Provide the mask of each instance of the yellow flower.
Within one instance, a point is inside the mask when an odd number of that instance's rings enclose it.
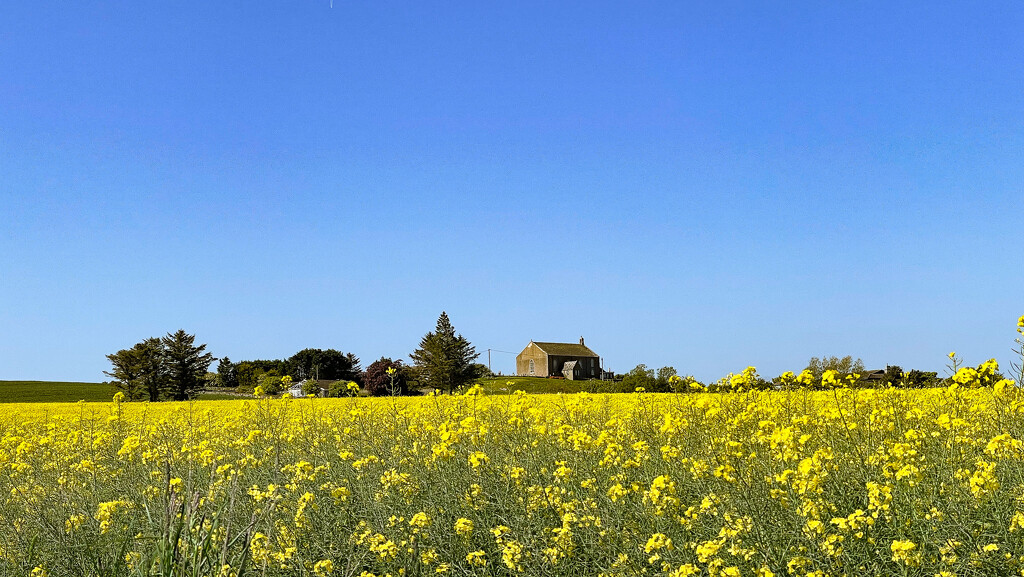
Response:
[[[97,511],[94,517],[100,524],[101,534],[107,533],[110,529],[113,521],[113,517],[118,510],[132,507],[131,503],[123,500],[116,500],[100,503],[97,507]]]
[[[465,560],[472,566],[476,566],[483,567],[487,565],[486,555],[484,551],[480,550],[476,550],[471,552],[466,555]]]
[[[454,530],[457,535],[462,536],[469,536],[473,531],[474,525],[472,520],[464,518],[459,518],[454,525]]]
[[[326,560],[321,560],[314,564],[313,569],[314,573],[319,576],[332,574],[334,570],[334,565],[332,561],[325,559]]]
[[[79,529],[85,520],[85,516],[79,514],[70,516],[65,522],[65,529],[67,533],[71,533]]]
[[[892,553],[892,560],[903,563],[909,566],[917,566],[920,562],[920,554],[915,552],[917,546],[914,542],[907,540],[894,540],[891,544],[890,548]]]
[[[1014,532],[1021,529],[1024,529],[1024,512],[1016,511],[1012,517],[1010,522],[1009,531]]]
[[[980,460],[976,462],[976,470],[971,474],[968,484],[971,491],[974,496],[979,499],[983,499],[995,491],[999,489],[1000,485],[995,475],[995,471],[996,463]]]
[[[468,463],[475,469],[485,464],[490,460],[488,456],[484,453],[480,451],[472,452],[468,457]]]
[[[643,548],[644,552],[649,554],[660,549],[665,548],[670,550],[673,549],[672,540],[662,533],[656,533],[651,536]]]
[[[431,519],[426,513],[422,512],[418,512],[410,519],[409,524],[412,527],[420,529],[429,527],[431,523]]]
[[[693,575],[699,574],[701,570],[697,566],[688,563],[681,566],[669,573],[667,577],[689,577]],[[769,577],[773,576],[765,576]]]

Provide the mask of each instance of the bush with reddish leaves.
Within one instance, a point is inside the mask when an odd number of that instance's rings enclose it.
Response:
[[[372,396],[392,396],[408,394],[408,381],[406,368],[400,360],[393,360],[389,358],[383,357],[367,367],[364,376],[364,387]]]

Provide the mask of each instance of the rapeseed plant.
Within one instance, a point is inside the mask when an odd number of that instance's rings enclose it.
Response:
[[[951,387],[915,390],[850,388],[848,380],[825,374],[820,385],[805,373],[782,377],[783,391],[756,391],[757,372],[752,367],[723,379],[717,393],[487,396],[476,386],[467,395],[408,398],[268,399],[156,404],[11,405],[0,424],[0,527],[0,575],[172,575],[279,576],[459,574],[592,575],[1002,575],[1024,571],[1024,396],[1011,380],[996,380],[997,365],[962,366],[954,354]]]

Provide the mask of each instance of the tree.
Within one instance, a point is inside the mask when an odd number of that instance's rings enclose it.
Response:
[[[816,381],[820,381],[822,374],[828,370],[833,370],[837,371],[839,377],[845,377],[851,374],[856,373],[862,374],[866,371],[863,362],[860,358],[855,360],[849,355],[842,358],[836,356],[819,358],[815,356],[811,358],[805,370],[810,370],[813,374]]]
[[[209,366],[215,359],[210,353],[205,353],[206,344],[195,346],[195,336],[187,334],[183,329],[173,333],[169,333],[161,339],[164,347],[169,389],[174,400],[186,400],[195,394],[201,388],[204,376]]]
[[[277,371],[273,370],[259,375],[256,387],[260,389],[267,395],[276,395],[291,387],[292,379],[288,374],[283,377],[277,374]]]
[[[308,348],[300,351],[287,360],[289,374],[295,378],[302,379],[331,380],[354,380],[360,372],[359,359],[352,353],[343,353],[334,349],[323,350],[319,349]]]
[[[319,396],[321,393],[321,388],[317,380],[312,379],[308,379],[302,382],[301,389],[302,394],[306,396],[313,395]]]
[[[461,334],[457,335],[445,311],[443,311],[438,319],[435,330],[426,334],[421,340],[419,347],[410,356],[414,363],[423,384],[444,391],[451,391],[473,380],[476,375],[472,363],[479,355],[471,344]]]
[[[657,392],[669,392],[673,390],[673,386],[672,377],[679,376],[675,368],[670,366],[658,368],[656,375],[656,384],[653,390]]]
[[[386,357],[382,357],[367,367],[363,378],[365,387],[370,394],[375,396],[396,395],[403,395],[408,393],[408,382],[405,367],[401,360],[394,360]]]
[[[494,374],[486,364],[480,363],[473,363],[472,365],[474,372],[474,379],[487,378],[494,377]]]
[[[358,384],[353,381],[338,380],[331,383],[328,388],[328,396],[333,398],[359,395],[360,389]]]
[[[626,374],[622,381],[620,389],[624,392],[632,392],[639,388],[649,391],[653,391],[657,385],[657,381],[655,377],[655,370],[647,368],[645,364],[640,364]]]
[[[112,384],[130,400],[141,399],[144,392],[141,381],[142,366],[135,346],[131,349],[123,349],[106,356],[112,365],[112,371],[104,371],[105,374],[113,379]]]
[[[901,366],[895,365],[887,365],[885,371],[883,379],[883,383],[895,387],[907,386],[905,379],[905,374]]]
[[[151,337],[134,346],[137,351],[143,370],[141,379],[144,391],[151,402],[158,402],[167,392],[168,382],[167,378],[168,372],[163,341],[159,338]]]
[[[261,371],[250,361],[242,361],[234,365],[238,383],[237,390],[248,392],[252,392],[257,385]]]
[[[218,386],[226,388],[237,388],[239,384],[238,372],[236,366],[232,363],[228,357],[224,357],[218,362],[217,376]]]
[[[113,371],[104,373],[114,379],[113,384],[130,400],[139,400],[147,398],[151,401],[159,401],[164,393],[166,385],[166,369],[164,365],[164,349],[160,338],[148,338],[132,347],[107,356],[113,366]]]

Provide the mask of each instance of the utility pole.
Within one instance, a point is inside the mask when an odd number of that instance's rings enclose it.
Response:
[[[493,373],[491,366],[491,351],[508,354],[517,354],[512,352],[495,349],[487,348],[488,356],[488,370]]]

